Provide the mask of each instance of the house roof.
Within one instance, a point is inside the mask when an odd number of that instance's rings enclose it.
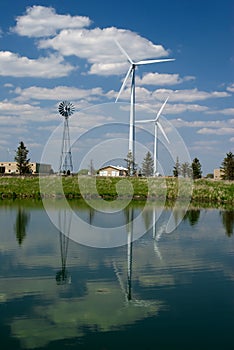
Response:
[[[105,166],[100,168],[99,171],[102,170],[106,169],[107,168],[113,168],[113,169],[121,171],[120,170],[128,171],[128,169],[122,166],[117,165],[119,166],[111,165],[107,165]]]

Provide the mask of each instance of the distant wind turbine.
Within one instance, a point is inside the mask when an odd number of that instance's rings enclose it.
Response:
[[[139,120],[135,122],[138,123],[154,123],[154,163],[154,176],[158,175],[157,174],[157,167],[158,149],[157,145],[158,141],[158,127],[169,144],[170,143],[168,138],[163,129],[162,126],[159,121],[159,118],[167,102],[169,97],[167,97],[167,98],[161,107],[158,113],[157,114],[155,119],[147,120]]]
[[[125,86],[127,81],[131,74],[131,88],[130,109],[130,118],[129,139],[129,151],[132,153],[133,161],[135,161],[135,69],[137,66],[163,62],[173,61],[176,59],[153,59],[147,60],[133,61],[127,53],[122,47],[119,43],[117,40],[116,43],[120,50],[125,56],[130,64],[130,66],[118,94],[115,102],[117,102]],[[133,175],[134,164],[133,162],[131,169],[130,175]]]

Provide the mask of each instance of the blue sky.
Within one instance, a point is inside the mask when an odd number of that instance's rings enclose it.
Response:
[[[13,160],[16,149],[21,139],[30,151],[29,155],[32,161],[39,161],[45,145],[51,134],[62,121],[58,113],[58,103],[64,100],[71,101],[76,107],[76,112],[72,117],[79,121],[77,125],[77,136],[86,133],[92,137],[92,145],[110,137],[111,129],[99,130],[99,134],[89,133],[90,129],[102,123],[119,122],[117,117],[92,113],[89,117],[82,119],[82,110],[105,103],[114,103],[117,94],[128,68],[128,63],[114,42],[116,38],[133,59],[162,58],[175,58],[174,62],[144,66],[136,70],[136,103],[156,113],[166,97],[170,96],[163,115],[177,130],[183,139],[192,158],[199,157],[204,176],[220,165],[227,152],[233,151],[234,135],[234,50],[234,6],[232,0],[212,1],[184,1],[154,1],[146,0],[141,4],[131,1],[119,1],[115,3],[105,0],[100,2],[68,0],[64,1],[17,1],[9,0],[0,2],[0,121],[1,129],[0,148],[1,160]],[[153,150],[153,140],[143,135],[139,139],[148,149]],[[128,103],[130,99],[129,85],[120,97],[121,102]],[[79,166],[79,149],[73,158],[75,171]],[[90,142],[89,137],[83,139],[83,152]],[[142,162],[143,152],[136,155],[138,164]],[[119,133],[116,126],[112,131],[112,137]],[[149,119],[146,113],[141,115],[141,119]]]

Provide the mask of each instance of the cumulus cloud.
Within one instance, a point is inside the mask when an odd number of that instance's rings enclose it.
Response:
[[[222,98],[230,96],[231,95],[224,91],[213,91],[211,92],[201,91],[196,88],[192,89],[177,90],[165,89],[158,89],[154,91],[153,95],[156,99],[163,100],[165,99],[165,96],[169,95],[170,97],[170,101],[174,102],[181,101],[187,103],[187,102],[202,101],[207,99],[216,98]]]
[[[33,6],[27,9],[25,14],[16,18],[16,26],[11,30],[19,35],[34,38],[41,38],[38,44],[38,48],[48,49],[52,49],[59,52],[61,55],[66,56],[74,55],[80,58],[87,59],[91,66],[89,72],[91,74],[107,75],[123,73],[127,66],[126,57],[123,56],[116,44],[114,40],[118,40],[124,48],[130,48],[128,52],[131,57],[136,60],[147,58],[168,56],[169,52],[161,45],[155,45],[152,42],[129,30],[114,28],[116,27],[87,29],[91,24],[91,20],[87,17],[82,16],[58,15],[53,7]],[[131,47],[128,46],[131,41]]]
[[[117,46],[115,41],[118,40],[123,48],[127,51],[129,55],[133,60],[137,60],[154,57],[156,58],[168,56],[169,52],[161,45],[157,45],[133,32],[128,30],[110,27],[108,28],[104,28],[84,29],[80,30],[74,29],[64,29],[56,36],[50,39],[44,39],[39,42],[39,48],[47,49],[49,48],[57,51],[64,56],[74,55],[80,58],[86,59],[91,65],[89,72],[90,74],[109,75],[114,75],[124,73],[128,67],[128,63],[126,58]],[[131,46],[129,48],[129,42],[131,42]]]
[[[73,100],[85,99],[89,100],[102,95],[103,93],[102,89],[98,87],[89,89],[82,89],[73,87],[65,86],[58,86],[54,88],[47,88],[32,86],[33,87],[23,89],[21,88],[16,88],[14,91],[18,96],[17,100],[29,100],[33,99],[38,100],[54,100],[54,101],[70,99]]]
[[[180,77],[179,74],[162,74],[155,72],[157,73],[148,73],[144,74],[142,78],[138,77],[136,77],[136,83],[139,85],[175,85],[180,84],[184,82],[193,80],[196,78],[192,76],[187,76],[183,78]]]
[[[175,125],[177,127],[188,127],[209,129],[214,128],[221,129],[225,129],[225,128],[230,130],[234,122],[234,119],[226,120],[216,120],[212,121],[202,120],[189,121],[181,119],[182,118],[178,118],[173,120],[172,119],[173,125]],[[202,133],[204,132],[199,132]]]
[[[54,78],[61,77],[68,75],[75,68],[69,64],[64,62],[63,57],[59,56],[52,55],[48,57],[43,57],[36,59],[30,59],[26,57],[23,57],[9,51],[0,51],[0,76],[26,77],[50,78]]]
[[[234,83],[232,84],[231,85],[227,87],[227,91],[234,93]]]
[[[207,134],[216,135],[225,135],[234,134],[234,128],[223,127],[221,128],[216,128],[218,129],[210,128],[203,128],[197,131],[198,134],[202,134],[209,135]]]
[[[221,110],[212,110],[207,112],[207,114],[217,114],[230,115],[234,115],[234,108],[225,108]]]
[[[18,16],[16,19],[16,26],[10,30],[22,36],[35,37],[43,37],[55,35],[59,30],[71,28],[81,28],[89,26],[91,24],[91,20],[87,17],[81,16],[61,15],[57,14],[53,8],[50,7],[36,6],[37,5],[27,8],[26,13],[22,16]]]

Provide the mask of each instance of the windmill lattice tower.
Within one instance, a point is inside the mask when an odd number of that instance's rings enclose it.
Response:
[[[73,114],[75,109],[72,103],[66,101],[62,101],[59,105],[58,109],[60,114],[64,117],[64,123],[63,134],[61,152],[60,160],[59,173],[69,174],[73,172],[72,156],[71,151],[70,140],[69,125],[68,121],[69,117]]]

